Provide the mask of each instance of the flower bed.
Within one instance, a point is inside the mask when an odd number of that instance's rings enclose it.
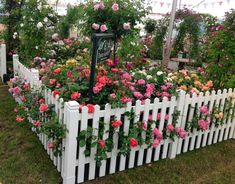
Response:
[[[89,105],[81,107],[80,104],[75,101],[64,102],[64,98],[59,98],[59,95],[48,89],[43,92],[38,94],[38,98],[34,102],[38,105],[27,104],[31,98],[27,98],[28,85],[22,83],[18,85],[23,92],[13,88],[12,92],[14,96],[23,94],[26,98],[23,109],[27,114],[18,115],[16,120],[20,123],[29,116],[34,129],[38,134],[39,138],[59,171],[60,171],[65,183],[79,183],[119,171],[138,166],[165,158],[173,158],[178,154],[192,150],[232,138],[234,138],[235,121],[234,116],[235,98],[234,100],[235,90],[230,89],[216,92],[215,91],[190,95],[182,91],[177,98],[173,96],[170,98],[138,100],[134,103],[129,102],[124,106],[120,108],[112,108],[112,104],[101,105]],[[57,113],[53,116],[51,110]],[[65,126],[68,131],[65,131]]]

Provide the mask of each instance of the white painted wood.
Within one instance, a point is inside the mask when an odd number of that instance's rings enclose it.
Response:
[[[91,180],[95,178],[96,164],[96,159],[95,161],[94,157],[97,152],[97,146],[93,147],[95,148],[91,148],[91,156],[92,158],[90,162],[89,169],[89,180]],[[92,124],[92,128],[94,129],[94,136],[98,136],[99,122],[99,118],[100,106],[96,105],[95,107],[94,116]]]
[[[223,107],[225,102],[225,99],[227,91],[228,90],[224,89],[223,92],[220,97],[221,103],[218,102],[219,108],[222,112],[223,111]],[[217,143],[218,141],[219,132],[221,129],[222,128],[220,124],[216,129],[215,131],[215,135],[213,140],[213,144]]]
[[[135,159],[136,153],[136,149],[132,149],[129,156],[129,162],[128,166],[129,168],[133,168],[134,166]],[[134,122],[135,123],[137,123],[139,120],[140,114],[141,102],[139,99],[137,102],[136,100],[135,113],[135,117],[136,115]]]
[[[199,131],[196,144],[196,149],[200,148],[202,140],[202,135],[204,134],[205,137],[205,133],[209,130],[205,131]],[[208,107],[209,111],[210,112],[211,112],[208,106],[208,103],[210,99],[210,94],[208,90],[205,94],[204,99],[203,97],[204,104],[203,105]]]
[[[7,73],[6,57],[6,46],[5,44],[1,44],[0,49],[0,55],[1,53],[0,60],[0,76],[3,80],[3,75]]]
[[[118,144],[119,134],[118,136],[119,127],[116,131],[116,133],[114,133],[113,137],[113,141],[114,145],[111,153],[110,171],[108,172],[111,174],[115,173],[116,167],[117,158],[118,154]],[[115,116],[116,120],[120,120],[121,119],[121,115],[120,110],[121,109],[117,108],[115,114]]]
[[[110,128],[110,118],[111,110],[111,106],[110,104],[106,104],[105,107],[105,112],[106,112],[104,117],[105,129],[103,137],[103,140],[105,140],[109,137],[109,133],[108,132]],[[99,175],[100,177],[105,176],[106,168],[106,162],[108,161],[104,160],[103,159],[102,164],[100,168]]]
[[[202,105],[203,100],[204,102],[204,97],[202,92],[201,91],[199,95],[196,99],[197,103],[197,110],[195,107],[195,111],[198,113],[196,114],[200,114],[199,109]],[[198,131],[197,129],[194,129],[193,132],[191,139],[190,146],[189,150],[190,149],[191,152],[194,148],[195,146],[196,135]],[[199,130],[199,134],[202,134],[202,130]]]
[[[211,111],[213,110],[216,97],[216,92],[213,90],[211,93],[210,97],[208,98],[210,98],[209,102],[210,100],[209,111],[209,112],[213,112]],[[207,139],[210,132],[210,130],[207,130],[204,134],[202,143],[202,147],[205,147],[207,143]]]
[[[159,99],[157,98],[154,99],[154,104],[152,116],[153,121],[156,121],[156,119],[159,107]],[[147,150],[147,154],[146,163],[150,163],[151,161],[153,149],[152,147]],[[152,129],[156,127],[156,125],[154,124],[152,124]]]
[[[191,107],[189,111],[189,115],[188,122],[192,121],[194,113],[194,112],[196,109],[195,104],[196,106],[197,100],[197,95],[194,93],[192,96]],[[188,137],[185,138],[185,140],[183,150],[184,153],[188,151],[189,140],[192,135],[192,133],[190,132]]]
[[[212,141],[213,137],[213,136],[215,132],[216,128],[214,124],[212,124],[210,132],[208,141],[208,145],[211,145],[213,140]],[[216,95],[216,99],[215,106],[218,106],[221,98],[221,90],[218,90]]]
[[[125,136],[126,135],[130,134],[129,133],[129,128],[130,122],[129,117],[125,116],[124,120],[123,124],[124,122],[123,128]],[[120,164],[119,171],[121,171],[125,170],[126,160],[126,156],[121,155],[120,160]],[[126,112],[130,112],[132,107],[131,104],[131,103],[130,101],[127,105],[126,110]]]
[[[65,113],[66,115],[64,121],[68,130],[66,134],[65,144],[64,161],[63,165],[64,165],[62,176],[63,176],[63,184],[74,184],[75,182],[75,174],[76,162],[77,142],[76,137],[77,139],[78,133],[78,128],[79,110],[79,105],[76,101],[72,101],[65,104]],[[84,116],[81,125],[84,130],[86,125],[86,116],[85,116],[87,112],[84,112],[83,114]],[[80,177],[79,179],[84,179]],[[84,158],[84,153],[83,156]]]
[[[181,127],[181,123],[183,116],[184,107],[185,99],[186,98],[185,95],[186,95],[185,91],[180,91],[179,96],[176,102],[177,103],[176,106],[176,110],[180,113],[178,118],[177,121],[176,127]],[[168,157],[171,159],[175,158],[177,153],[177,149],[179,140],[179,138],[175,138],[175,141],[171,143],[171,144]]]
[[[148,99],[145,100],[144,108],[143,121],[146,121],[147,122],[149,117],[150,105],[150,100]],[[141,146],[139,150],[137,165],[139,166],[143,164],[144,153],[144,149],[145,150],[143,146]],[[146,137],[146,133],[144,131],[141,136],[142,136],[143,141],[145,141]]]

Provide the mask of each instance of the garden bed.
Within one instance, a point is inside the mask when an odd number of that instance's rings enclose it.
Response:
[[[106,175],[156,161],[160,159],[170,158],[174,158],[179,154],[229,139],[234,138],[235,121],[234,114],[235,101],[234,97],[235,93],[235,89],[221,90],[190,95],[180,91],[178,98],[174,97],[160,99],[156,98],[152,101],[148,99],[143,102],[139,100],[134,103],[129,102],[124,108],[113,108],[107,103],[104,108],[98,105],[81,107],[77,101],[67,101],[55,94],[49,89],[44,89],[43,96],[46,104],[52,105],[60,123],[65,125],[67,129],[66,136],[61,145],[59,145],[62,154],[58,156],[54,156],[54,149],[47,144],[55,141],[42,133],[37,134],[54,164],[61,173],[65,184],[79,183]],[[204,119],[205,121],[198,125],[199,119]],[[35,124],[36,119],[31,119],[32,124]],[[37,132],[37,126],[32,129]],[[18,72],[23,75],[26,72]],[[38,84],[38,82],[32,82],[32,84]],[[210,123],[206,122],[210,117]],[[38,81],[38,78],[33,79]]]

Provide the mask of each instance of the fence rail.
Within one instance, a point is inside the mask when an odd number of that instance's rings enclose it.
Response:
[[[206,131],[195,129],[189,132],[189,136],[184,139],[179,138],[162,140],[157,148],[148,147],[147,145],[139,146],[132,149],[129,155],[125,156],[119,155],[119,134],[115,133],[112,138],[115,147],[108,154],[107,160],[102,160],[102,164],[99,168],[94,158],[97,151],[97,146],[91,148],[88,146],[80,147],[78,137],[81,131],[86,130],[89,125],[96,130],[96,136],[100,128],[100,119],[104,122],[105,128],[103,136],[103,141],[110,136],[107,130],[111,129],[111,119],[115,116],[117,120],[122,120],[123,124],[120,128],[124,130],[125,135],[129,135],[130,125],[139,121],[148,121],[149,115],[152,115],[154,121],[156,120],[157,114],[161,112],[161,117],[159,121],[158,129],[162,132],[172,121],[173,117],[173,112],[176,110],[180,112],[177,122],[177,126],[186,129],[188,123],[192,120],[195,115],[199,114],[198,109],[202,106],[208,106],[211,113],[216,106],[221,112],[225,112],[226,104],[230,103],[231,96],[235,96],[235,89],[221,90],[203,93],[191,95],[181,92],[178,98],[172,97],[169,101],[166,97],[161,101],[157,98],[152,102],[147,99],[143,105],[139,100],[134,106],[129,102],[126,107],[113,109],[108,103],[103,110],[97,104],[93,113],[88,113],[88,108],[84,106],[80,112],[80,105],[76,101],[64,102],[64,100],[58,96],[54,97],[51,90],[45,88],[44,95],[47,104],[55,104],[55,111],[59,117],[60,123],[65,124],[68,130],[62,146],[64,150],[61,157],[55,157],[52,152],[47,146],[48,139],[44,134],[37,135],[57,169],[61,174],[64,184],[69,184],[80,183],[120,171],[156,161],[160,159],[170,158],[174,158],[178,155],[183,153],[229,139],[235,139],[235,98],[231,100],[232,105],[229,111],[229,116],[225,114],[224,123],[218,126],[211,124],[210,129]],[[14,69],[18,74],[27,78],[31,84],[41,87],[39,80],[38,73],[36,74],[22,65],[16,56],[14,56]],[[129,112],[133,109],[135,116],[134,121],[130,121],[125,112]],[[87,157],[84,153],[87,148],[90,153]],[[165,114],[169,114],[169,119],[165,119]],[[143,133],[144,140],[147,136]],[[153,124],[151,126],[155,127],[157,125]]]

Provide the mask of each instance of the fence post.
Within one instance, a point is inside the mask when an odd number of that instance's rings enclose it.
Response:
[[[6,63],[6,45],[5,44],[1,44],[1,51],[0,52],[1,54],[0,63],[1,61],[0,65],[0,69],[1,71],[0,72],[1,76],[0,76],[2,79],[3,81],[3,75],[7,73],[7,71],[6,66],[7,68]]]
[[[178,96],[176,107],[176,111],[179,111],[179,116],[177,122],[176,127],[179,127],[181,124],[183,113],[185,101],[185,95],[186,95],[185,91],[180,91],[179,98]],[[178,139],[180,138],[175,138],[173,143],[170,145],[169,158],[172,159],[176,157],[177,149],[179,140],[178,142]]]
[[[15,77],[19,66],[19,56],[16,54],[14,54],[13,57],[13,65],[14,75]]]
[[[65,103],[64,114],[64,120],[66,127],[68,131],[66,134],[66,137],[64,143],[65,148],[63,162],[63,169],[62,173],[63,179],[63,184],[74,184],[75,182],[75,172],[77,164],[77,157],[76,159],[77,151],[77,141],[78,131],[79,111],[79,105],[80,104],[75,101],[72,101]]]
[[[39,71],[36,69],[32,68],[31,70],[30,68],[31,75],[32,73],[32,77],[33,81],[32,79],[32,84],[31,84],[33,88],[38,89],[39,89],[38,85],[39,77]]]

